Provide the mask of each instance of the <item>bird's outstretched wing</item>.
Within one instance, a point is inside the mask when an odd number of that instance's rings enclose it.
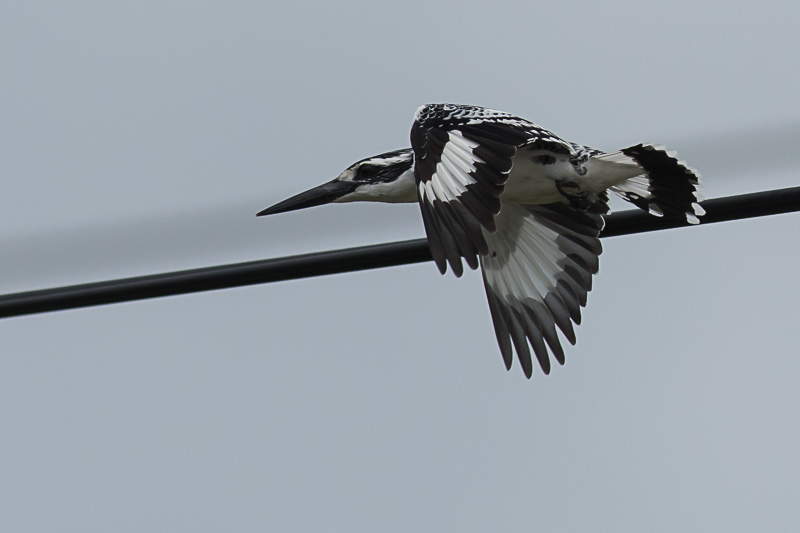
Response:
[[[572,345],[576,341],[572,323],[579,324],[581,320],[580,308],[585,306],[593,275],[598,271],[598,260],[602,250],[599,235],[604,223],[601,213],[606,212],[605,195],[592,212],[581,212],[561,203],[541,205],[505,205],[495,220],[498,230],[494,233],[483,232],[490,252],[480,257],[485,288],[499,346],[507,368],[511,367],[514,348],[526,376],[530,378],[533,372],[530,345],[544,373],[549,374],[551,366],[546,345],[560,365],[564,363],[564,354],[556,330],[556,326]]]
[[[491,233],[495,232],[495,218],[500,212],[501,205],[500,198],[513,165],[513,159],[519,147],[532,145],[557,155],[570,155],[574,151],[570,145],[553,134],[528,121],[509,114],[478,107],[443,104],[432,104],[421,107],[417,110],[411,132],[411,142],[415,157],[414,167],[418,196],[425,228],[433,257],[441,272],[445,273],[448,262],[457,277],[463,274],[462,257],[472,269],[478,268],[478,256],[488,253],[485,231]]]

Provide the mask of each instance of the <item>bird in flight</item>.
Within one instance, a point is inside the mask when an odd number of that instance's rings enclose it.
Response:
[[[258,217],[336,202],[418,202],[433,259],[443,275],[449,267],[458,278],[464,273],[463,263],[475,270],[480,266],[498,344],[507,369],[511,369],[514,351],[527,378],[533,374],[532,353],[545,375],[551,371],[550,355],[563,366],[565,358],[557,330],[574,346],[576,339],[573,324],[579,324],[602,249],[599,237],[608,208],[608,190],[650,213],[695,224],[705,212],[699,204],[698,173],[677,160],[674,154],[654,145],[640,144],[609,153],[564,140],[530,121],[506,113],[476,106],[430,103],[416,110],[410,136],[411,147],[363,159],[344,170],[336,179],[278,203],[258,213]]]

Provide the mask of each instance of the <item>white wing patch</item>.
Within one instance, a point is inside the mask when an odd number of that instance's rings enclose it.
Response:
[[[512,343],[526,376],[531,377],[533,368],[529,344],[544,373],[549,373],[551,367],[547,347],[559,363],[564,364],[564,354],[556,330],[557,326],[572,345],[576,342],[572,323],[580,324],[580,308],[586,304],[587,293],[591,288],[592,275],[598,271],[598,258],[602,250],[598,237],[603,225],[602,217],[573,210],[560,204],[532,206],[507,204],[496,218],[497,233],[484,233],[490,252],[481,258],[483,277],[498,342],[507,367],[510,368],[513,356]]]
[[[502,146],[489,142],[490,147],[468,137],[459,129],[445,130],[431,129],[425,133],[424,156],[417,159],[415,163],[418,195],[424,223],[435,262],[444,274],[448,262],[456,276],[463,275],[462,257],[472,269],[478,267],[478,255],[486,253],[487,247],[482,230],[495,231],[494,217],[500,210],[499,197],[503,190],[503,185],[512,166],[511,157],[515,152],[515,147]]]
[[[476,169],[475,164],[484,162],[471,151],[478,147],[478,143],[468,140],[458,130],[447,131],[448,139],[445,145],[434,173],[430,180],[419,185],[421,198],[429,200],[432,204],[432,199],[436,198],[442,201],[452,201],[467,192],[467,186],[477,182],[471,175]]]

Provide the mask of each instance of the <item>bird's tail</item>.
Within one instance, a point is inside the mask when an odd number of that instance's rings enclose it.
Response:
[[[668,152],[663,147],[646,144],[639,144],[615,152],[595,157],[611,163],[628,164],[635,164],[643,170],[642,174],[632,177],[610,188],[625,200],[654,215],[686,221],[693,224],[699,223],[699,219],[705,212],[699,203],[702,199],[698,191],[699,174],[677,159],[674,152]]]

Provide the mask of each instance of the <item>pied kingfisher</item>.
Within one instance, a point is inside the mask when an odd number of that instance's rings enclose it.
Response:
[[[506,113],[475,106],[430,103],[417,109],[410,135],[411,147],[357,161],[333,180],[258,212],[258,217],[334,202],[368,201],[379,202],[419,202],[432,257],[443,274],[449,266],[458,278],[463,274],[462,258],[471,269],[481,269],[497,340],[507,369],[511,368],[514,348],[526,377],[533,373],[530,347],[545,375],[552,369],[547,348],[562,366],[565,360],[556,327],[571,344],[577,342],[572,323],[579,324],[602,249],[599,236],[604,224],[602,216],[608,212],[607,189],[656,216],[664,216],[696,224],[704,212],[699,203],[698,174],[663,149],[649,144],[640,144],[609,153],[566,141],[530,121]]]

